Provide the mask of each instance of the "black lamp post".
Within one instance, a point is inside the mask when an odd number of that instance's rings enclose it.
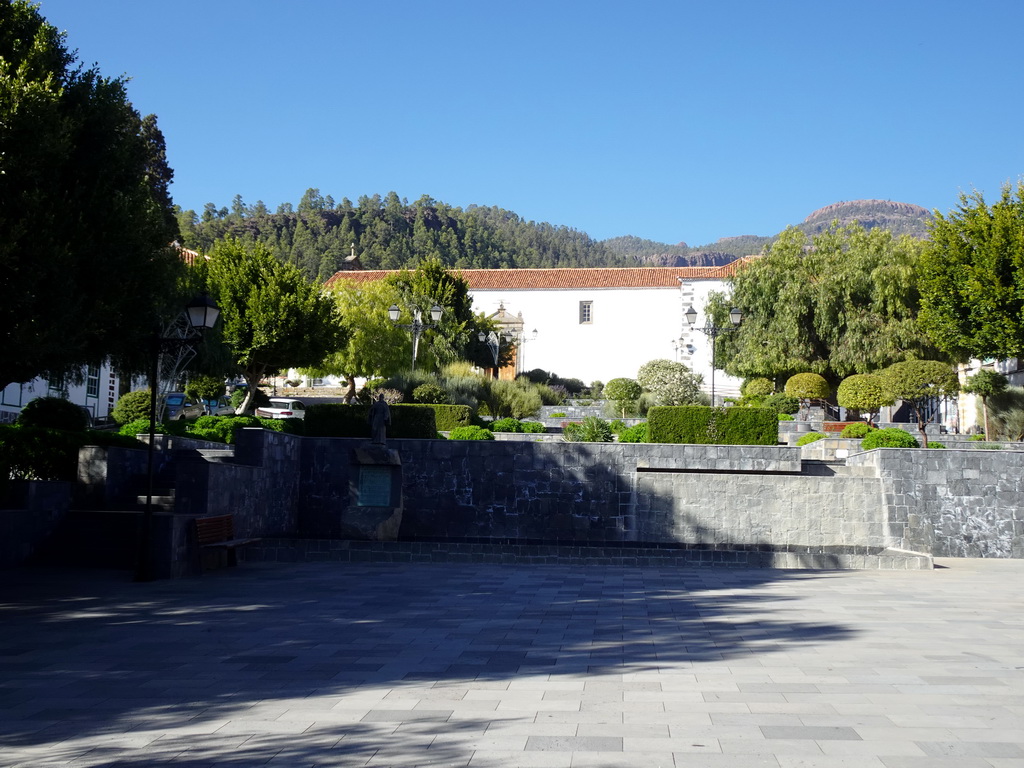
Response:
[[[412,357],[412,368],[414,372],[417,358],[419,340],[424,330],[434,327],[442,317],[443,311],[442,307],[435,303],[430,310],[430,316],[432,323],[423,322],[421,310],[416,307],[412,307],[413,315],[413,322],[409,324],[398,324],[401,313],[401,309],[396,305],[392,305],[388,311],[390,320],[400,327],[410,330],[413,338]]]
[[[715,326],[709,316],[703,327],[694,327],[698,314],[692,305],[683,314],[690,327],[708,336],[711,340],[712,359],[711,364],[711,405],[715,406],[715,380],[716,358],[716,341],[718,336],[723,334],[737,331],[743,318],[742,311],[735,307],[729,311],[730,326]]]
[[[149,383],[150,388],[149,435],[147,450],[147,492],[141,527],[135,581],[149,581],[155,579],[152,554],[152,533],[154,473],[155,435],[156,426],[160,362],[161,354],[181,350],[194,344],[200,340],[202,331],[214,327],[220,311],[215,302],[205,293],[192,300],[173,325],[179,328],[183,327],[182,316],[187,319],[187,325],[180,334],[172,337],[168,331],[155,331],[150,341],[150,360]]]

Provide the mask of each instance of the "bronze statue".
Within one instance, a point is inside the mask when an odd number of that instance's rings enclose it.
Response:
[[[386,431],[391,422],[390,409],[386,402],[383,394],[379,394],[377,400],[373,402],[369,410],[368,417],[371,430],[371,443],[383,446],[386,445]]]

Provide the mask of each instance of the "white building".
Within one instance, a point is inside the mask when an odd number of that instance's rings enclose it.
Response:
[[[621,377],[635,378],[641,365],[655,359],[677,360],[704,377],[704,389],[711,392],[711,340],[697,329],[705,326],[704,309],[711,291],[727,292],[725,279],[733,273],[738,262],[721,267],[707,268],[672,268],[664,267],[461,270],[472,295],[474,311],[492,316],[503,307],[507,314],[522,319],[523,332],[517,360],[517,370],[541,369],[565,378],[577,378],[587,384]],[[715,375],[716,399],[738,395],[740,381],[719,371]],[[364,281],[382,279],[388,271],[344,271],[331,278]],[[683,312],[692,305],[699,315],[692,329],[683,317]]]
[[[15,421],[22,408],[32,400],[40,397],[53,396],[62,397],[86,409],[94,421],[105,421],[120,396],[132,388],[132,382],[118,375],[108,363],[98,366],[89,366],[83,370],[84,380],[81,384],[56,384],[40,378],[22,384],[14,383],[0,391],[0,423],[10,423]]]

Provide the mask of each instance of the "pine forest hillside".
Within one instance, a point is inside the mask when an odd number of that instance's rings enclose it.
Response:
[[[775,237],[750,235],[724,238],[706,246],[670,245],[627,235],[599,242],[583,232],[567,227],[524,220],[513,212],[494,206],[453,207],[424,195],[412,204],[393,193],[360,197],[356,204],[344,198],[339,204],[316,189],[308,189],[296,208],[286,202],[272,214],[262,202],[247,206],[238,195],[229,210],[208,203],[202,212],[177,210],[183,245],[206,253],[218,239],[228,236],[265,243],[281,260],[298,265],[308,278],[322,281],[344,268],[353,251],[364,269],[396,269],[414,266],[434,257],[450,268],[528,268],[662,266],[718,266],[740,257],[761,252]],[[895,233],[926,237],[930,213],[919,206],[888,201],[864,200],[831,204],[814,212],[798,227],[813,235],[837,220],[844,224],[857,220],[867,227],[886,227]]]

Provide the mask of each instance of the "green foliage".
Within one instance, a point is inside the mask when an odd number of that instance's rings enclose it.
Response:
[[[609,423],[595,416],[587,416],[580,422],[571,422],[565,425],[563,432],[564,440],[572,442],[610,442],[614,439]]]
[[[769,379],[761,377],[754,377],[744,381],[741,387],[741,394],[747,398],[751,398],[766,397],[774,393],[775,385],[773,381]]]
[[[837,389],[837,402],[842,407],[859,411],[864,411],[870,414],[878,412],[881,407],[892,404],[893,400],[886,388],[884,380],[880,376],[873,374],[855,374],[844,379]]]
[[[96,66],[84,66],[66,46],[63,35],[40,15],[37,2],[6,0],[0,4],[0,284],[0,326],[4,331],[0,350],[0,392],[11,382],[26,382],[38,376],[78,378],[82,366],[113,356],[122,370],[139,367],[139,351],[147,349],[152,329],[166,319],[168,307],[178,307],[178,278],[185,268],[169,245],[178,235],[168,190],[173,171],[167,166],[163,138],[152,115],[143,119],[128,100],[124,78],[105,79]]]
[[[567,398],[567,391],[562,387],[555,387],[544,384],[535,384],[535,390],[540,397],[543,405],[550,406],[555,406],[563,404]]]
[[[939,442],[934,441],[930,441],[926,447],[930,449],[945,449],[948,447],[944,444]]]
[[[1008,386],[1008,381],[1006,377],[992,370],[983,368],[970,377],[963,388],[964,392],[977,395],[981,398],[982,408],[982,421],[985,430],[986,440],[990,435],[990,424],[988,412],[988,404],[991,397],[997,396],[1005,392]]]
[[[815,373],[806,372],[793,375],[785,382],[785,395],[803,400],[820,400],[828,398],[831,393],[831,389],[824,377]]]
[[[510,417],[494,421],[490,426],[490,430],[493,432],[518,433],[522,432],[522,422],[516,419]]]
[[[778,421],[793,421],[794,419],[793,415],[786,413],[778,413],[777,415]]]
[[[840,434],[841,438],[859,439],[863,438],[875,429],[865,422],[855,422],[844,427]]]
[[[816,432],[811,432],[801,436],[795,444],[800,447],[816,442],[827,437],[827,434]]]
[[[534,387],[527,382],[518,381],[494,380],[490,384],[485,400],[491,415],[496,419],[500,419],[510,416],[520,420],[538,413],[542,405],[542,400]]]
[[[124,425],[138,419],[144,419],[148,420],[150,412],[150,402],[151,394],[149,389],[129,391],[120,397],[111,412],[112,417],[117,424]]]
[[[196,401],[215,400],[219,398],[225,394],[226,389],[224,381],[222,377],[203,375],[192,375],[184,390],[185,394],[190,398]]]
[[[87,445],[141,447],[136,440],[122,437],[113,433],[94,430],[83,430],[71,431],[18,424],[12,425],[0,425],[0,500],[2,500],[8,480],[76,481],[78,468],[78,455],[80,448]]]
[[[141,434],[148,434],[150,430],[149,416],[134,419],[121,425],[118,431],[119,434],[125,436],[133,436]],[[166,434],[167,430],[164,424],[157,422],[155,425],[155,432],[159,434]]]
[[[936,214],[921,271],[921,323],[939,348],[961,361],[970,357],[1003,359],[1024,356],[1024,181],[1018,181],[1016,188],[1004,184],[999,201],[991,205],[986,203],[981,193],[961,194],[958,208],[946,215]]]
[[[475,425],[470,425],[456,428],[449,433],[449,440],[495,440],[493,432]]]
[[[526,433],[543,433],[546,431],[544,423],[533,421],[521,421],[520,426],[521,432]]]
[[[937,353],[917,319],[920,302],[917,271],[924,245],[912,237],[895,237],[887,230],[835,225],[811,238],[793,227],[780,235],[764,256],[745,265],[733,277],[730,298],[716,297],[709,307],[714,316],[723,318],[732,304],[743,311],[744,321],[737,332],[720,337],[716,348],[719,361],[730,374],[743,377],[784,378],[803,371],[820,374],[833,385],[850,374],[872,372],[909,357],[937,357]]]
[[[250,405],[253,409],[268,405],[270,401],[270,396],[262,389],[258,387],[252,390],[252,399]],[[241,406],[250,390],[248,387],[241,387],[234,390],[230,399],[230,405],[237,410]]]
[[[17,422],[22,425],[79,432],[85,431],[88,426],[88,418],[85,412],[78,406],[65,399],[56,397],[40,397],[32,400],[24,407],[17,418]]]
[[[701,396],[700,385],[703,381],[702,376],[693,374],[684,364],[663,359],[649,361],[640,367],[636,380],[643,390],[652,394],[657,405],[683,405],[698,402]]]
[[[416,387],[412,393],[412,398],[414,402],[425,404],[450,404],[450,395],[443,387],[438,384],[431,382],[427,382]]]
[[[864,450],[879,448],[916,448],[921,446],[918,440],[904,430],[897,428],[885,428],[872,431],[863,440],[860,447]]]
[[[436,428],[442,431],[447,431],[462,426],[469,426],[472,422],[472,411],[468,406],[462,405],[432,404],[427,406],[434,411]]]
[[[643,422],[624,429],[618,433],[618,442],[623,443],[642,443],[647,442],[648,432],[647,422]]]
[[[551,418],[564,418],[568,415],[567,414],[563,412],[553,412],[549,414]]]
[[[336,403],[311,405],[307,408],[304,422],[305,434],[311,437],[336,437],[369,438],[368,406],[364,404],[351,405]],[[414,405],[394,405],[390,407],[391,423],[387,430],[387,438],[433,439],[438,432],[434,406]]]
[[[1006,389],[988,398],[988,408],[989,416],[996,434],[999,438],[1012,441],[1024,441],[1024,388],[1018,387],[1007,387]],[[986,435],[976,435],[971,438],[982,440],[987,439]]]
[[[604,387],[604,397],[611,402],[616,411],[620,413],[622,418],[627,417],[627,411],[634,411],[642,392],[642,387],[637,381],[627,378],[617,378],[610,380]]]
[[[747,408],[714,408],[703,406],[652,407],[648,415],[648,443],[683,443],[735,445],[776,445],[778,441],[778,421],[775,413],[769,409]]]
[[[880,373],[887,393],[894,400],[902,400],[910,405],[914,412],[925,446],[928,441],[924,426],[932,419],[927,406],[932,398],[941,398],[955,396],[959,391],[959,381],[951,365],[939,361],[919,360],[909,360],[894,364]]]
[[[426,196],[410,203],[394,194],[363,196],[354,204],[346,199],[338,203],[311,188],[296,207],[286,203],[274,214],[259,204],[248,206],[240,200],[230,208],[211,205],[202,218],[193,211],[182,211],[184,244],[204,252],[216,241],[226,236],[249,237],[266,244],[280,260],[297,264],[309,279],[326,279],[345,266],[353,243],[361,265],[367,269],[401,269],[435,259],[448,268],[515,268],[610,266],[634,266],[636,261],[573,229],[525,220],[513,212],[496,207],[455,207]]]
[[[776,411],[779,415],[788,415],[795,414],[799,411],[800,403],[798,398],[792,397],[784,393],[773,393],[764,399],[762,407]]]
[[[234,363],[241,369],[251,392],[268,372],[294,367],[310,367],[319,365],[327,355],[337,350],[346,339],[333,298],[323,294],[319,286],[305,279],[295,265],[279,263],[267,248],[257,243],[244,244],[238,240],[225,240],[216,244],[210,253],[209,280],[223,317],[223,341],[230,349]],[[249,402],[244,408],[251,410],[253,406]]]

